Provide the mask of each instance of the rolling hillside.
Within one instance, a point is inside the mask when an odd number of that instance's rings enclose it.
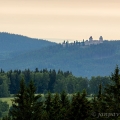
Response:
[[[40,39],[36,39],[27,37],[25,36],[12,34],[6,33],[0,33],[0,60],[5,60],[9,58],[12,58],[23,53],[30,51],[39,49],[45,47],[53,45],[57,44],[49,41],[48,41]]]
[[[56,44],[41,48],[37,48],[29,50],[26,51],[21,54],[19,54],[15,57],[5,59],[0,61],[0,65],[3,70],[18,69],[29,69],[27,68],[34,70],[35,68],[44,69],[42,68],[52,69],[56,69],[56,70],[60,69],[65,71],[67,70],[72,71],[74,75],[79,76],[84,76],[88,77],[101,75],[102,76],[111,75],[109,74],[113,71],[116,66],[116,65],[120,65],[120,41],[104,41],[104,43],[102,44],[97,45],[85,46],[79,47],[81,46],[75,46],[65,47],[65,48],[61,45],[60,44]]]

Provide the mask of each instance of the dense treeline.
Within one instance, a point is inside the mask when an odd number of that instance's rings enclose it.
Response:
[[[12,101],[13,103],[8,115],[4,118],[1,120],[107,120],[105,119],[114,120],[119,120],[120,118],[120,112],[119,114],[120,106],[120,77],[119,70],[118,66],[117,66],[114,73],[113,72],[110,78],[110,82],[102,91],[102,84],[99,84],[98,88],[99,90],[95,97],[93,99],[89,100],[86,98],[87,94],[85,90],[84,89],[81,93],[79,92],[75,93],[70,96],[64,91],[59,94],[58,93],[52,94],[49,91],[46,95],[43,101],[41,94],[35,95],[36,89],[36,88],[33,81],[30,81],[27,85],[23,79],[20,82],[20,87],[19,91],[15,96],[15,97]]]
[[[101,83],[103,87],[107,84],[109,83],[110,79],[109,77],[101,77],[99,76],[95,77],[91,77],[91,79],[80,77],[76,77],[69,71],[64,72],[60,70],[56,71],[54,69],[52,70],[42,69],[44,70],[38,70],[38,68],[36,68],[35,71],[31,71],[28,69],[27,69],[23,71],[19,70],[15,70],[13,71],[11,70],[7,72],[4,72],[1,68],[0,75],[0,97],[6,97],[10,95],[10,94],[14,94],[18,92],[19,84],[21,79],[23,78],[25,79],[25,83],[28,84],[30,80],[33,80],[35,84],[36,88],[36,93],[47,93],[47,91],[49,91],[53,93],[57,92],[59,93],[63,91],[64,90],[68,93],[74,93],[80,91],[80,92],[84,89],[86,89],[87,93],[90,94],[96,94],[98,91],[98,87],[100,83]]]

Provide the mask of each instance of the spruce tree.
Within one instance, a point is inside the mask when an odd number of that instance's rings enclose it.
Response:
[[[120,109],[120,76],[119,71],[120,71],[118,67],[118,65],[115,69],[114,74],[113,72],[110,78],[111,82],[111,84],[110,84],[105,88],[104,95],[104,99],[107,103],[107,108],[106,112],[111,113],[119,113]],[[114,118],[116,120],[117,120],[119,116],[116,115],[111,118]]]
[[[61,95],[60,93],[60,115],[59,116],[61,120],[69,120],[69,114],[70,104],[70,100],[69,100],[66,92],[65,91],[62,91]]]
[[[60,116],[60,101],[59,94],[57,94],[57,93],[52,96],[51,93],[48,93],[48,94],[45,101],[45,110],[46,118],[44,115],[44,119],[49,120],[61,120],[59,114]]]
[[[99,85],[99,92],[97,96],[93,98],[95,99],[92,100],[92,111],[93,109],[92,113],[93,111],[96,115],[94,119],[97,119],[95,118],[98,117],[100,118],[97,118],[98,120],[105,119],[114,120],[112,119],[116,120],[120,119],[120,117],[115,113],[119,113],[120,107],[120,77],[118,65],[115,69],[114,74],[113,72],[110,78],[111,82],[111,83],[104,88],[106,89],[104,89],[102,94],[101,89],[101,87],[103,86]],[[111,116],[108,116],[109,113],[111,113]]]
[[[86,120],[88,117],[89,119],[89,117],[91,113],[91,108],[90,103],[86,97],[86,92],[84,89],[83,91],[80,95],[80,92],[76,93],[78,94],[73,95],[72,101],[71,105],[69,118],[73,120]]]
[[[91,105],[92,109],[91,112],[91,116],[90,116],[92,120],[97,120],[95,119],[99,120],[103,120],[106,119],[106,116],[102,115],[102,113],[106,113],[107,105],[107,103],[104,99],[104,97],[102,91],[102,86],[103,85],[99,84],[99,91],[97,96],[93,96],[95,97],[91,100]]]
[[[52,118],[49,120],[60,120],[60,98],[58,93],[57,93],[53,96],[52,103],[52,107],[51,112]]]
[[[41,114],[42,104],[39,100],[39,98],[42,96],[38,95],[35,96],[35,93],[36,89],[33,82],[31,81],[28,86],[26,86],[24,81],[23,78],[20,82],[20,89],[18,93],[19,94],[16,94],[14,99],[12,100],[13,104],[12,102],[12,108],[10,110],[10,115],[11,115],[13,120],[41,120]]]
[[[44,116],[43,117],[47,120],[51,119],[53,117],[51,113],[52,111],[52,98],[51,91],[50,93],[49,91],[45,97],[44,106]]]

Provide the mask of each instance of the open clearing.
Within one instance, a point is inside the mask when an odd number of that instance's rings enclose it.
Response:
[[[0,98],[0,101],[7,102],[7,105],[8,103],[10,108],[12,105],[12,101],[10,101],[14,98],[12,97],[7,97],[5,98]]]

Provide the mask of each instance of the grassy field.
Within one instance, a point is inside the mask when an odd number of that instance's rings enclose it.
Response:
[[[9,109],[12,105],[12,101],[10,101],[14,98],[12,97],[7,97],[5,98],[0,98],[0,101],[4,102],[8,102],[6,103],[9,105]],[[2,117],[7,116],[8,115],[8,111],[6,111],[2,113]],[[1,118],[1,117],[0,116],[0,118]]]
[[[8,97],[4,98],[0,98],[0,101],[7,102],[7,103],[9,106],[10,108],[12,105],[12,101],[10,101],[14,98],[12,97]]]

